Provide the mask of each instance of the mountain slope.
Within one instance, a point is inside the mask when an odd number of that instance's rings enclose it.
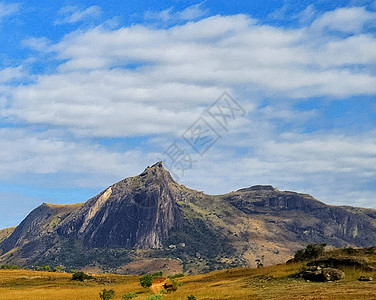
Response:
[[[280,191],[270,186],[254,186],[223,195],[208,195],[188,188],[175,182],[162,163],[157,163],[138,175],[118,182],[83,204],[71,205],[56,205],[44,204],[32,211],[14,231],[0,243],[0,263],[17,263],[21,265],[50,264],[76,268],[91,267],[105,271],[129,272],[133,269],[142,270],[143,261],[155,260],[155,266],[165,265],[166,269],[180,264],[184,271],[197,272],[205,272],[217,269],[239,266],[267,265],[284,262],[298,249],[308,243],[325,243],[337,246],[355,245],[360,246],[376,245],[376,210],[366,209],[328,206],[309,195],[292,192]]]
[[[152,248],[160,248],[168,237],[169,230],[173,227],[178,227],[181,221],[181,215],[176,203],[176,198],[169,185],[176,185],[167,171],[163,167],[161,162],[152,168],[148,168],[140,175],[122,180],[90,200],[64,220],[57,230],[61,236],[83,240],[86,247],[123,247]]]

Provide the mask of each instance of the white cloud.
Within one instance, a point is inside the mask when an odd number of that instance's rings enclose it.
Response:
[[[55,45],[50,45],[43,39],[29,39],[26,43],[32,47],[55,52],[60,62],[56,74],[40,76],[36,82],[13,89],[9,98],[10,108],[3,111],[1,115],[32,123],[64,126],[79,135],[102,136],[126,136],[148,134],[171,133],[178,134],[192,122],[203,109],[226,90],[238,95],[240,90],[246,88],[258,96],[293,98],[297,99],[311,97],[344,98],[354,96],[376,94],[376,77],[372,70],[376,60],[376,38],[370,34],[358,33],[348,37],[334,37],[324,31],[311,36],[312,30],[339,27],[344,21],[356,24],[356,31],[360,30],[362,22],[367,22],[371,13],[361,9],[347,10],[339,9],[315,20],[311,27],[293,30],[263,25],[244,15],[211,17],[166,29],[151,28],[139,25],[114,29],[108,29],[101,26],[85,31],[78,31],[68,35]],[[336,17],[329,23],[329,15]]]
[[[30,132],[30,130],[9,128],[2,128],[0,131],[0,139],[2,142],[2,146],[0,150],[0,178],[7,178],[19,174],[38,174],[43,175],[67,172],[73,174],[112,175],[110,176],[120,178],[126,173],[133,171],[138,172],[141,164],[140,152],[130,150],[124,153],[116,152],[111,152],[102,146],[80,142],[67,141],[64,137],[59,137],[56,133],[46,132]]]
[[[301,24],[310,24],[311,22],[314,18],[316,14],[315,6],[312,4],[311,4],[298,14],[296,16]]]
[[[376,13],[367,11],[364,7],[353,7],[349,8],[340,8],[334,11],[329,12],[325,12],[322,16],[314,21],[311,26],[312,29],[321,31],[324,30],[330,30],[353,34],[357,34],[361,32],[363,28],[368,22],[373,21],[376,17]]]
[[[60,24],[75,23],[83,21],[89,19],[98,18],[101,14],[102,12],[100,7],[95,5],[94,5],[82,10],[81,11],[78,7],[72,6],[63,7],[59,12],[60,16],[62,17],[55,21],[55,24]]]
[[[199,3],[188,7],[181,11],[176,11],[175,12],[173,8],[169,8],[160,12],[155,12],[149,11],[145,13],[145,18],[150,20],[161,21],[165,23],[183,21],[197,20],[207,15],[208,11],[202,8],[203,3]]]
[[[33,50],[41,52],[48,52],[51,44],[51,41],[48,39],[44,37],[40,38],[36,38],[32,37],[33,38],[28,38],[23,41],[22,42],[23,45]]]
[[[265,25],[245,15],[225,16],[214,16],[164,29],[140,25],[111,29],[101,26],[84,31],[80,30],[67,35],[58,44],[50,44],[46,39],[30,39],[24,42],[33,49],[55,53],[58,66],[55,73],[40,76],[33,82],[6,90],[6,104],[0,115],[13,123],[42,124],[74,134],[74,142],[67,137],[58,138],[50,132],[40,133],[11,129],[1,130],[0,175],[27,173],[46,174],[64,172],[75,174],[114,174],[120,177],[137,173],[143,169],[146,160],[151,163],[160,153],[145,154],[145,150],[130,150],[126,153],[112,152],[105,147],[77,141],[77,137],[115,137],[146,136],[156,142],[158,146],[143,145],[147,150],[164,147],[158,140],[174,140],[226,89],[245,107],[253,108],[259,99],[267,98],[292,103],[312,97],[325,97],[329,100],[376,94],[376,77],[374,70],[376,59],[376,38],[362,29],[374,14],[364,9],[340,9],[315,18],[312,9],[305,12],[307,19],[302,28],[288,29]],[[279,188],[310,192],[319,198],[332,203],[341,199],[351,200],[348,193],[375,177],[375,146],[371,142],[374,132],[354,137],[334,133],[300,134],[297,127],[293,132],[273,126],[273,119],[279,119],[303,126],[305,120],[315,117],[318,112],[314,110],[296,115],[296,111],[282,105],[270,105],[251,113],[248,119],[239,120],[232,133],[224,137],[184,180],[187,185],[210,192],[225,192],[235,187],[242,187],[261,183],[272,184]],[[366,191],[357,199],[362,203],[371,203],[371,192]],[[10,69],[1,73],[5,81],[17,74],[16,70]],[[89,178],[77,179],[76,185],[88,185]],[[348,36],[333,34],[333,30],[352,34]],[[195,14],[185,13],[186,18],[193,18]],[[314,17],[312,24],[307,20]]]
[[[23,77],[26,76],[26,71],[25,73],[21,65],[17,67],[10,67],[0,70],[0,84],[5,83],[6,83],[15,79],[18,79]]]
[[[195,164],[182,179],[182,182],[188,186],[211,193],[225,193],[231,190],[259,184],[270,184],[282,190],[289,190],[310,193],[318,199],[327,203],[347,205],[359,205],[376,208],[375,201],[375,188],[368,190],[374,183],[376,172],[374,166],[376,162],[376,146],[374,142],[376,132],[355,136],[327,135],[322,133],[318,134],[290,134],[277,137],[273,131],[269,131],[263,124],[258,123],[254,129],[240,135],[233,135],[225,136],[222,142],[212,148],[209,154]],[[249,152],[234,160],[234,148],[241,149],[241,144],[246,145]],[[236,147],[223,147],[223,142],[231,145]],[[248,146],[252,144],[252,150]]]
[[[15,13],[19,10],[19,4],[11,3],[13,4],[7,4],[3,2],[0,2],[0,22],[1,22],[3,18],[11,15]]]

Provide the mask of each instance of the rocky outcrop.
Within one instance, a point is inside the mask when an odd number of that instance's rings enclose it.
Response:
[[[309,195],[286,191],[280,191],[270,186],[256,186],[249,188],[239,190],[223,196],[224,199],[237,208],[249,215],[261,215],[274,216],[283,220],[279,222],[279,226],[284,227],[288,232],[292,233],[291,238],[297,240],[308,243],[325,243],[339,247],[350,245],[355,245],[364,247],[376,244],[376,231],[374,226],[376,218],[375,210],[369,209],[362,209],[358,210],[347,207],[338,207],[326,205]]]
[[[343,279],[345,277],[345,273],[342,271],[338,269],[332,268],[324,268],[313,266],[315,267],[311,267],[304,271],[300,274],[303,279],[311,281],[323,282],[328,281],[335,281]]]
[[[176,185],[171,176],[164,168],[162,163],[158,163],[149,167],[140,175],[122,180],[90,200],[64,220],[57,230],[60,236],[83,240],[86,247],[119,247],[154,248],[161,248],[164,241],[168,239],[170,230],[177,227],[181,224],[182,216],[176,202],[178,196],[169,185]]]

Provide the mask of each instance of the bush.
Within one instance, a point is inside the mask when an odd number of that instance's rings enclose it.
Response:
[[[324,246],[325,248],[326,244],[309,244],[305,249],[301,249],[296,252],[294,258],[295,261],[301,261],[306,260],[315,259],[322,255],[324,251]]]
[[[187,300],[196,300],[196,297],[192,295],[189,295],[187,298]]]
[[[115,296],[115,291],[113,289],[109,290],[104,289],[103,288],[102,293],[99,293],[100,299],[104,300],[108,300],[114,298]]]
[[[93,277],[81,271],[76,271],[78,272],[73,273],[72,278],[72,280],[80,281],[89,280],[87,279],[92,279]],[[109,299],[111,299],[110,297]]]
[[[158,271],[154,273],[152,273],[153,278],[158,277],[162,277],[163,275],[163,271]]]
[[[153,277],[151,274],[146,274],[138,280],[140,280],[140,282],[141,286],[145,288],[147,288],[151,286],[152,285]]]
[[[151,274],[146,274],[141,278],[139,279],[142,287],[147,288],[151,286],[154,278],[163,276],[163,271],[159,271]]]
[[[127,293],[122,296],[122,300],[128,300],[138,297],[138,296],[137,294],[133,292],[128,292],[130,293]]]
[[[148,300],[158,300],[162,299],[162,295],[156,294],[152,295],[150,295],[145,299]]]
[[[2,265],[0,265],[0,269],[18,269],[19,267],[18,265],[6,264]]]
[[[35,267],[34,269],[38,271],[50,271],[53,269],[48,265],[44,265],[40,266],[35,266]]]

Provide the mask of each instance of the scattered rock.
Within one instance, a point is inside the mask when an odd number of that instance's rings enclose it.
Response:
[[[362,281],[373,281],[373,277],[365,275],[363,275],[357,280]]]

